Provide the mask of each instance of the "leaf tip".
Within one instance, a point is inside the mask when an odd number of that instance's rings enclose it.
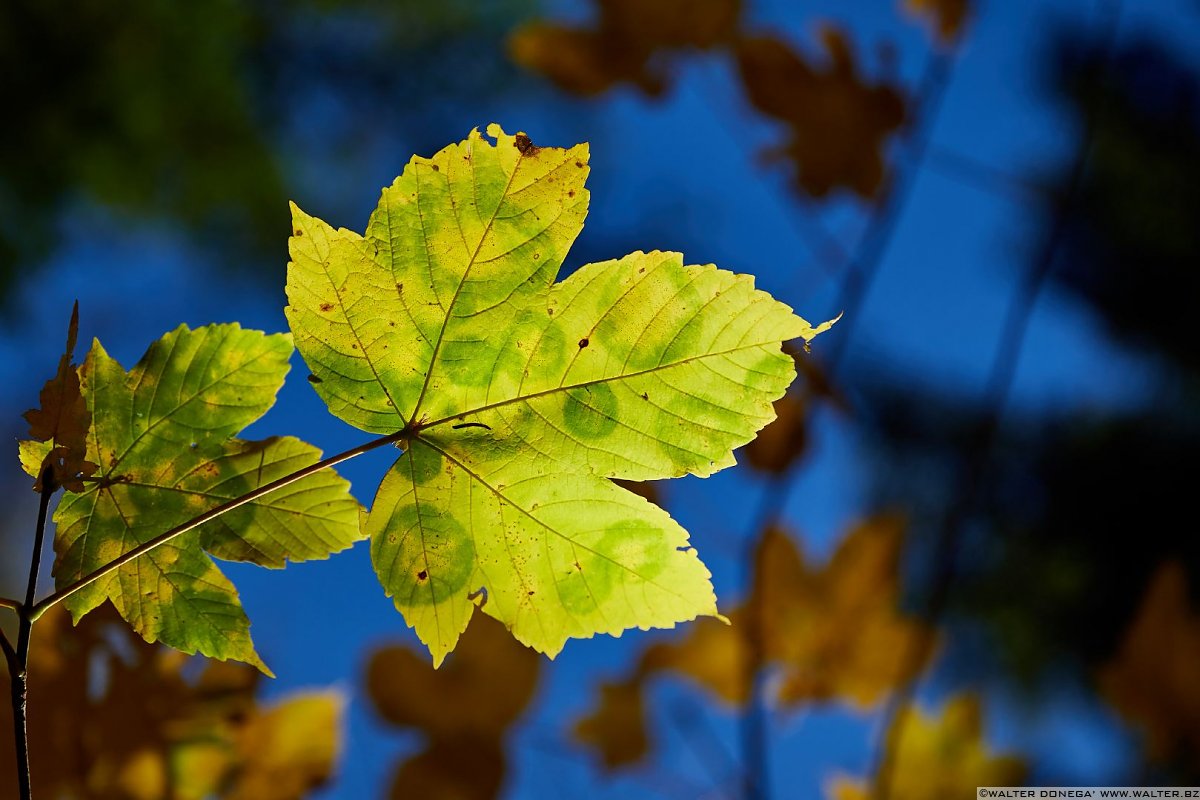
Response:
[[[807,344],[818,335],[832,328],[844,315],[844,311],[839,313],[833,318],[821,323],[815,327],[811,326],[808,322],[802,319],[804,328],[799,336],[805,340],[807,351]]]

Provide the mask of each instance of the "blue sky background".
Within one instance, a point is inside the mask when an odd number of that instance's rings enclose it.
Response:
[[[303,98],[311,139],[292,156],[313,162],[288,176],[290,194],[306,211],[360,231],[382,188],[399,172],[420,141],[450,143],[493,120],[549,146],[592,142],[591,212],[567,266],[647,248],[682,250],[688,260],[757,275],[758,284],[815,321],[835,316],[838,280],[814,260],[796,226],[799,215],[814,214],[849,248],[867,219],[860,204],[845,197],[820,207],[797,200],[782,169],[763,167],[756,155],[783,133],[746,107],[726,56],[682,58],[675,85],[663,98],[651,100],[626,87],[585,102],[540,85],[527,94],[452,98],[437,108],[437,128],[387,130],[355,157],[337,162],[320,152],[321,132],[339,107],[337,95]],[[936,152],[958,153],[1018,180],[1036,181],[1061,169],[1081,132],[1048,90],[1044,69],[1052,32],[1095,24],[1097,4],[1080,0],[995,0],[977,5],[931,135],[932,146],[853,328],[847,373],[888,374],[970,398],[981,394],[1006,308],[1044,225],[1043,209],[1024,195],[971,181],[945,167]],[[276,263],[266,281],[255,264],[215,267],[183,233],[164,224],[145,224],[81,203],[62,222],[63,243],[47,267],[23,281],[0,340],[0,376],[10,410],[28,407],[55,364],[72,299],[80,298],[83,338],[97,337],[128,368],[157,336],[175,326],[234,320],[270,331],[285,330],[283,286],[288,223],[281,207]],[[375,581],[365,542],[329,561],[297,565],[280,572],[223,564],[241,592],[260,651],[279,677],[264,687],[266,697],[281,697],[302,687],[339,686],[351,697],[341,778],[321,798],[380,797],[400,755],[418,741],[377,721],[361,691],[361,676],[371,648],[396,641],[416,642]],[[732,759],[736,758],[736,717],[687,685],[659,680],[649,706],[665,755],[649,769],[609,778],[563,734],[592,704],[595,682],[623,674],[642,647],[660,635],[634,631],[621,638],[572,642],[555,662],[545,664],[538,699],[509,744],[511,797],[689,796],[689,782],[706,787],[705,773],[695,743],[667,720],[669,708],[695,710]],[[1144,363],[1113,344],[1087,306],[1052,290],[1042,294],[1022,355],[1009,408],[1085,410],[1132,406],[1145,399]],[[1114,713],[1083,692],[1062,691],[1031,708],[1009,689],[986,692],[988,732],[994,744],[1029,756],[1037,782],[1106,784],[1123,778],[1136,742]],[[793,481],[785,514],[807,555],[824,560],[850,523],[867,512],[868,477],[853,426],[830,413],[819,414],[815,449]],[[772,782],[780,797],[815,798],[833,771],[864,772],[878,734],[875,717],[831,707],[773,717]],[[869,66],[877,44],[895,46],[899,79],[914,87],[931,50],[928,33],[888,0],[853,2],[760,0],[749,4],[751,19],[814,52],[817,19],[843,22]],[[738,556],[763,484],[739,467],[706,480],[685,478],[665,487],[668,505],[712,568],[722,604],[730,608],[740,597]],[[298,434],[332,454],[369,438],[330,416],[305,380],[299,355],[277,405],[248,435]],[[1200,10],[1189,0],[1126,2],[1119,40],[1150,36],[1194,64],[1200,52]],[[368,503],[393,454],[376,451],[343,467],[361,501]],[[34,495],[11,489],[9,525],[32,528]],[[921,689],[924,702],[936,702],[953,688],[935,678]],[[548,16],[586,17],[580,3],[552,3]],[[14,457],[1,475],[10,488],[22,485]],[[813,344],[818,352],[842,332],[837,328]],[[20,569],[4,563],[0,576],[11,581]]]

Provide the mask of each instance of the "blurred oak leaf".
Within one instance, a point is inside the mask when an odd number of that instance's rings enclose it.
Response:
[[[414,797],[475,799],[495,797],[504,780],[505,764],[502,745],[506,732],[526,708],[536,690],[540,662],[537,653],[516,642],[501,623],[483,615],[475,616],[457,647],[437,671],[430,666],[428,659],[403,646],[389,646],[374,652],[367,669],[367,690],[376,711],[393,726],[418,729],[428,737],[425,749],[399,766],[392,784],[391,798]]]
[[[887,795],[890,800],[927,800],[931,798],[971,797],[978,786],[1010,786],[1023,784],[1026,770],[1023,760],[1015,756],[994,754],[983,739],[980,702],[973,694],[963,694],[950,699],[942,708],[940,716],[928,714],[915,707],[897,718],[896,724],[904,726],[893,759]],[[825,793],[828,800],[868,800],[872,795],[866,781],[838,775],[826,784]]]
[[[192,677],[188,657],[169,648],[145,643],[123,623],[108,605],[73,627],[65,610],[55,607],[41,618],[30,649],[30,745],[33,778],[39,798],[50,800],[202,800],[298,800],[329,779],[338,751],[342,698],[332,691],[302,695],[270,707],[259,706],[254,695],[259,675],[250,665],[207,661],[198,677]],[[16,783],[11,759],[0,759],[0,786]],[[0,726],[0,748],[13,749],[11,726]]]
[[[862,73],[846,34],[838,27],[826,26],[820,33],[828,63],[815,63],[782,39],[768,34],[738,38],[734,49],[744,87],[752,104],[761,112],[786,124],[790,128],[787,141],[767,156],[791,160],[795,166],[795,182],[799,191],[820,199],[839,189],[847,189],[866,199],[876,197],[886,174],[883,151],[887,138],[905,122],[906,103],[898,88],[884,83],[871,83]]]
[[[39,492],[44,490],[43,479],[46,469],[50,468],[54,486],[64,486],[74,492],[84,491],[80,478],[91,476],[99,467],[86,459],[87,434],[91,423],[91,415],[81,391],[77,365],[73,362],[78,330],[78,302],[75,302],[69,324],[65,352],[60,358],[56,375],[46,382],[40,393],[40,404],[23,415],[30,427],[31,441],[21,442],[22,462],[32,467],[36,478],[34,489]]]
[[[599,705],[592,714],[577,721],[573,731],[575,740],[598,751],[606,768],[613,769],[640,761],[650,751],[646,728],[642,681],[636,677],[631,681],[601,683]]]
[[[736,30],[742,0],[596,0],[597,18],[590,26],[571,26],[548,22],[535,22],[518,29],[510,39],[510,51],[514,60],[523,66],[548,78],[565,91],[584,96],[599,95],[620,83],[632,83],[650,96],[658,95],[665,90],[668,79],[665,56],[682,49],[709,49],[728,41]]]
[[[1151,581],[1141,605],[1115,658],[1100,671],[1099,682],[1103,692],[1116,709],[1145,733],[1147,752],[1157,762],[1200,757],[1200,684],[1196,681],[1200,670],[1200,615],[1191,607],[1186,572],[1179,562],[1166,562],[1158,569]]]
[[[927,17],[931,19],[939,41],[943,44],[953,43],[961,34],[969,14],[969,0],[904,0],[904,8],[910,15]]]

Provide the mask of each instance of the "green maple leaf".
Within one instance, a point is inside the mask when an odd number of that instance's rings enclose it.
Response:
[[[616,261],[587,265],[560,284],[553,281],[587,213],[588,148],[535,147],[525,135],[509,136],[493,124],[494,146],[477,133],[429,158],[415,157],[383,195],[363,235],[330,226],[294,207],[286,314],[316,390],[336,416],[366,431],[402,435],[408,449],[385,476],[365,524],[375,569],[387,593],[440,664],[465,628],[476,606],[506,624],[518,640],[554,656],[568,638],[662,626],[718,613],[708,571],[688,544],[688,535],[665,512],[611,482],[709,474],[734,463],[732,452],[773,418],[772,403],[795,377],[793,360],[781,352],[782,340],[813,337],[830,323],[814,328],[740,276],[708,266],[685,266],[679,253],[637,253]]]
[[[86,455],[99,469],[78,492],[66,492],[53,518],[56,524],[54,577],[60,590],[136,547],[218,505],[320,460],[320,451],[290,436],[247,442],[232,436],[270,409],[287,372],[292,343],[288,334],[267,335],[231,324],[189,329],[184,325],[156,341],[128,374],[96,341],[79,372],[82,393],[91,416]],[[234,587],[208,556],[281,568],[289,561],[323,558],[359,540],[359,508],[345,481],[328,469],[281,488],[161,545],[63,600],[76,621],[107,599],[148,642],[159,641],[185,652],[245,661],[267,671],[252,645],[248,622]],[[40,465],[37,452],[48,445],[22,443],[22,461],[27,471]]]

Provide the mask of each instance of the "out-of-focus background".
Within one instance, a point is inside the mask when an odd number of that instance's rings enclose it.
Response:
[[[15,456],[24,411],[56,367],[73,299],[80,300],[82,342],[96,336],[127,368],[167,329],[229,320],[282,331],[289,199],[335,225],[361,230],[380,193],[414,153],[428,155],[493,120],[544,145],[592,144],[591,211],[566,268],[640,249],[679,249],[688,261],[744,272],[812,322],[845,315],[798,358],[801,376],[778,408],[780,419],[723,474],[645,486],[690,532],[733,622],[572,642],[554,663],[526,652],[481,619],[438,674],[374,579],[365,542],[336,558],[277,571],[222,564],[238,587],[273,682],[145,646],[102,613],[74,631],[63,618],[37,626],[31,706],[35,784],[44,798],[698,797],[759,798],[963,798],[978,785],[1196,784],[1200,778],[1200,551],[1194,483],[1200,472],[1200,6],[1193,0],[575,0],[257,0],[208,2],[9,0],[0,6],[0,289],[0,380],[9,457],[0,467],[6,512],[0,531],[0,596],[21,596],[37,502]],[[325,412],[298,359],[276,407],[249,433],[299,435],[332,453],[366,439]],[[343,468],[365,504],[389,462],[375,452]],[[7,744],[0,756],[0,797],[16,796]]]

